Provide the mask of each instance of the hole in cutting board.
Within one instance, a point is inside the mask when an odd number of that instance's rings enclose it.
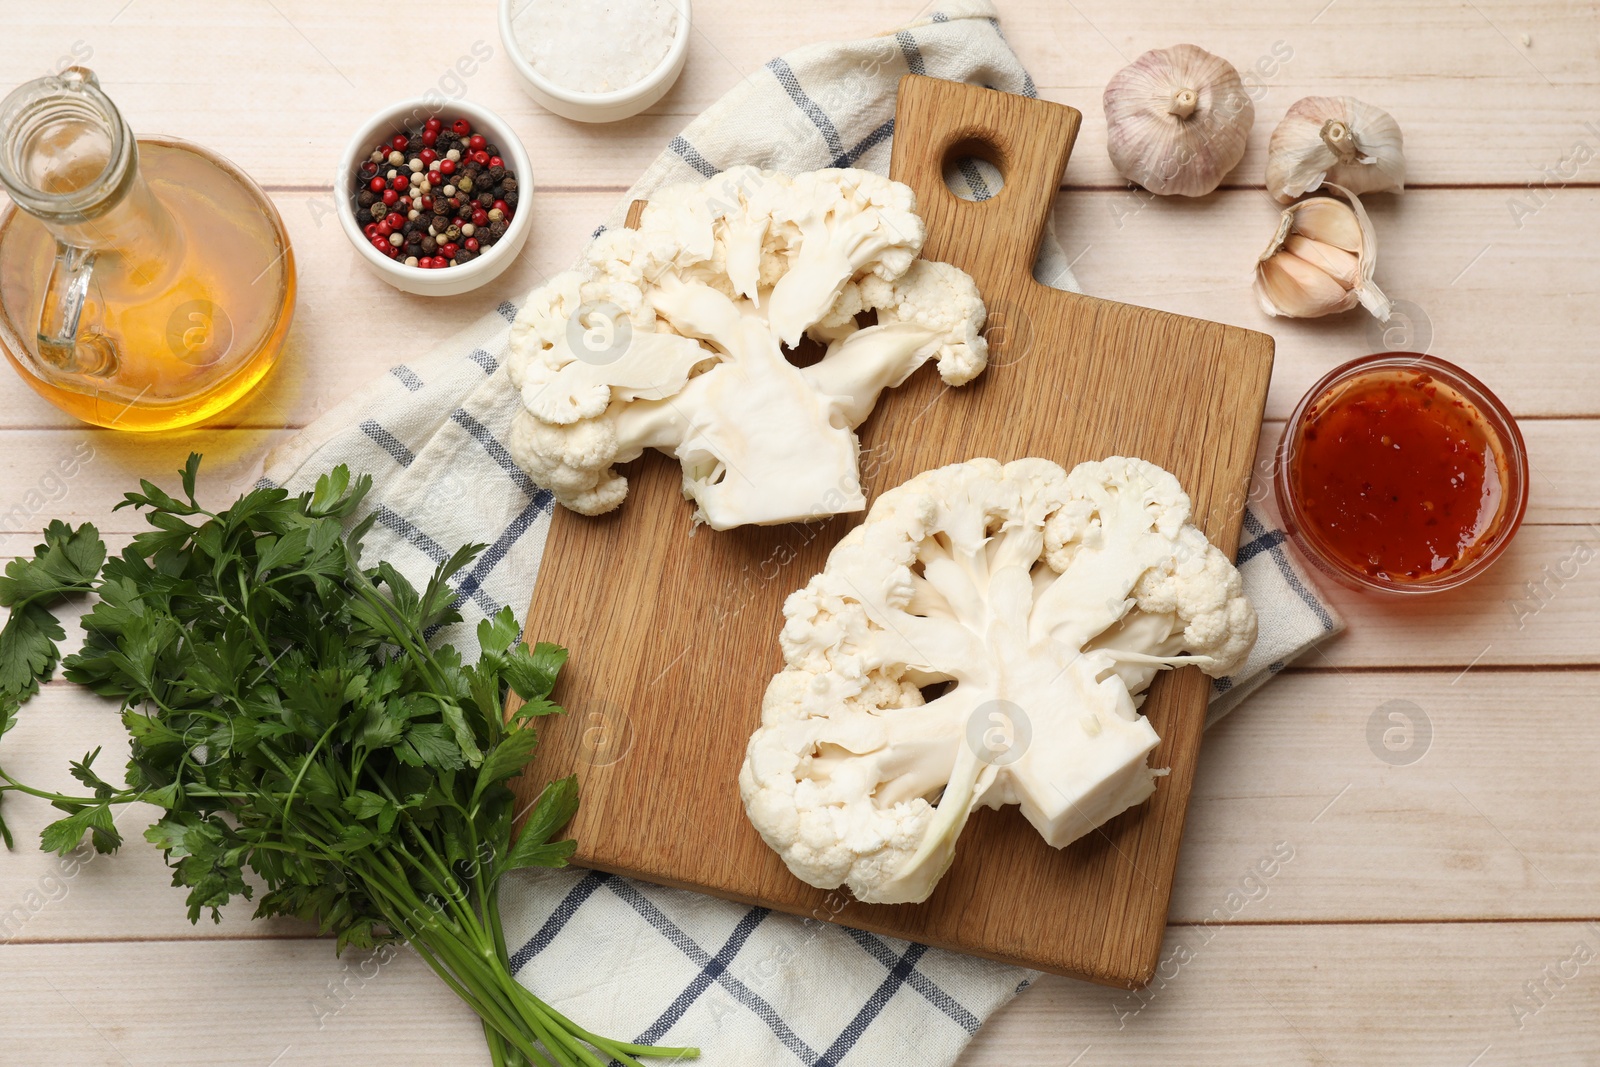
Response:
[[[996,146],[982,139],[967,138],[953,144],[946,152],[941,165],[945,184],[957,198],[968,201],[983,201],[991,199],[999,193],[1004,186],[1005,161],[1002,154]]]

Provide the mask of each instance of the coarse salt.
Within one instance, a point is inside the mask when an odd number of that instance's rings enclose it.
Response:
[[[675,0],[530,0],[513,19],[513,32],[518,48],[538,73],[566,90],[599,93],[622,89],[637,83],[657,69],[666,57],[678,29],[679,13]]]

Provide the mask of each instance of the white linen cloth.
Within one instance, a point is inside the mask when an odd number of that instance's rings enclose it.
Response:
[[[950,1064],[988,1015],[1028,984],[1032,971],[610,875],[573,869],[516,876],[504,892],[503,916],[520,979],[592,1031],[641,1042],[701,1046],[707,1067],[802,1064],[812,1067]],[[336,463],[372,474],[378,523],[366,542],[370,559],[387,558],[418,583],[464,541],[492,543],[456,589],[466,623],[439,635],[474,656],[476,621],[508,604],[520,613],[531,596],[550,519],[552,497],[515,466],[504,444],[519,402],[502,366],[515,306],[504,304],[420,361],[395,367],[269,456],[265,481],[301,492]],[[703,178],[740,163],[790,171],[847,165],[888,172],[896,82],[908,70],[1034,96],[1035,85],[1009,47],[987,0],[952,0],[895,33],[864,40],[804,47],[754,72],[675,137],[605,222],[618,225],[629,202],[667,184]],[[1251,509],[1237,557],[1262,624],[1257,649],[1237,677],[1217,680],[1210,711],[1214,720],[1341,622],[1286,553],[1283,532]],[[1077,290],[1058,242],[1049,235],[1034,273],[1047,284]],[[987,196],[993,172],[969,166],[946,177],[976,199]]]

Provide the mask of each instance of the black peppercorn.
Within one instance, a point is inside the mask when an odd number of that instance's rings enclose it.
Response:
[[[503,220],[497,220],[490,223],[488,230],[491,239],[491,243],[500,240],[505,234],[508,228],[507,222]]]
[[[509,208],[515,209],[519,198],[516,189],[503,191],[501,198]]]
[[[488,169],[488,174],[491,181],[497,183],[501,182],[506,177],[506,168],[502,165],[491,165]]]
[[[438,243],[433,236],[424,236],[419,243],[423,254],[431,256],[435,253],[438,247]]]
[[[360,207],[364,209],[369,208],[380,198],[369,189],[363,189],[358,195],[357,202]]]
[[[518,188],[516,179],[512,176],[508,175],[501,183],[501,189],[503,193],[515,192]]]

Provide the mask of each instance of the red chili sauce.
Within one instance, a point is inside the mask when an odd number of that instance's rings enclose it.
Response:
[[[1492,540],[1502,522],[1506,461],[1483,415],[1470,401],[1423,370],[1382,369],[1334,387],[1308,407],[1289,465],[1290,482],[1302,509],[1306,536],[1356,571],[1390,582],[1428,581],[1464,565]]]

